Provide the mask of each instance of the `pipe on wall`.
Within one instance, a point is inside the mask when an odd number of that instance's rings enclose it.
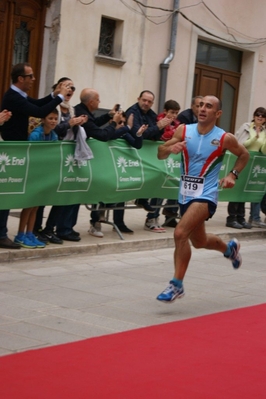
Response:
[[[173,6],[174,10],[177,10],[173,13],[172,20],[171,28],[170,45],[169,53],[168,55],[160,65],[160,81],[159,94],[158,113],[162,112],[164,105],[166,96],[167,80],[168,74],[168,70],[170,66],[170,63],[173,59],[175,54],[176,40],[177,33],[178,17],[179,0],[174,0],[173,2]]]

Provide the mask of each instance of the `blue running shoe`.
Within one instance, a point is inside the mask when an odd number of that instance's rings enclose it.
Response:
[[[162,302],[169,303],[175,302],[174,301],[175,299],[183,297],[185,294],[183,286],[182,287],[178,287],[175,285],[174,285],[172,280],[171,280],[166,288],[162,293],[158,295],[156,299]]]
[[[32,233],[28,232],[27,234],[26,232],[26,236],[35,246],[35,248],[43,248],[47,245],[45,243],[37,239],[35,235]]]
[[[232,264],[233,268],[238,269],[242,264],[242,258],[239,252],[240,248],[240,244],[236,238],[233,238],[235,239],[229,241],[228,244],[231,250],[231,255],[228,257],[227,258],[232,261]]]
[[[14,242],[20,244],[20,246],[25,248],[32,249],[36,248],[36,244],[35,244],[24,234],[20,235],[15,236]]]

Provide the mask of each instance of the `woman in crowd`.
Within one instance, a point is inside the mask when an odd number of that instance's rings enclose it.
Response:
[[[266,156],[266,108],[260,107],[254,111],[253,118],[250,124],[247,137],[243,144],[249,151],[253,151],[260,152]],[[249,221],[253,227],[260,227],[265,228],[266,224],[261,220],[260,215],[260,202],[258,203],[251,203],[250,213],[250,217]]]
[[[244,123],[236,133],[237,140],[246,147],[248,151],[253,151],[260,152],[265,155],[266,153],[266,109],[263,107],[258,107],[254,112],[251,122]],[[228,215],[226,225],[228,227],[232,227],[238,229],[245,228],[258,227],[265,228],[266,224],[260,219],[260,203],[251,203],[249,223],[245,221],[245,202],[229,202],[228,207]]]
[[[75,218],[75,205],[70,205],[66,206],[53,206],[51,209],[44,229],[42,229],[42,225],[44,206],[40,206],[37,213],[34,229],[34,231],[39,240],[44,240],[42,241],[58,244],[62,244],[63,240],[56,235],[54,230],[59,222],[61,217],[66,218]],[[60,140],[64,138],[70,128],[83,124],[87,118],[82,116],[76,117],[75,118],[73,106],[69,103],[75,91],[75,87],[73,81],[67,77],[61,77],[58,81],[52,88],[53,90],[64,81],[67,84],[68,90],[65,100],[57,107],[58,111],[58,123],[54,130]],[[73,241],[79,241],[80,239],[79,235],[73,231]]]

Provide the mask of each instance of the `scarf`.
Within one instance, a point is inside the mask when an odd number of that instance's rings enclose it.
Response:
[[[62,114],[61,107],[67,110],[70,114],[70,118],[74,117],[75,115],[73,106],[70,105],[68,101],[63,101],[63,102],[59,104],[57,108],[58,110],[58,123],[62,122],[61,121]]]

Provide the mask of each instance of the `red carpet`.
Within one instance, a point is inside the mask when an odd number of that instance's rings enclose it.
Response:
[[[6,356],[0,358],[0,374],[1,378],[0,399],[114,399],[163,399],[180,399],[243,399],[247,398],[266,399],[266,304],[246,308],[136,330],[100,337],[63,345]]]

